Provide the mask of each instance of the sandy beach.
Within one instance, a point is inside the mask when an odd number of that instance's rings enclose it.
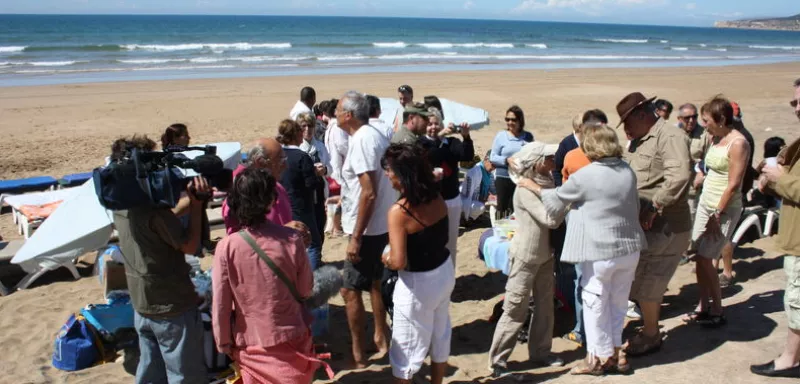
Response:
[[[418,97],[431,94],[489,110],[493,124],[472,134],[479,154],[487,151],[496,132],[504,128],[502,117],[508,105],[519,104],[526,113],[527,128],[541,141],[556,143],[570,131],[572,116],[592,107],[605,110],[614,126],[618,120],[614,105],[632,90],[670,100],[676,107],[685,102],[701,103],[720,93],[741,104],[745,124],[756,139],[756,160],[760,160],[764,139],[779,135],[790,141],[796,137],[797,121],[787,104],[791,97],[791,82],[799,75],[797,63],[751,66],[639,69],[589,69],[379,74],[105,83],[24,87],[0,87],[0,149],[0,179],[87,172],[101,164],[115,138],[144,133],[156,140],[166,126],[177,121],[188,124],[193,143],[237,141],[248,147],[255,138],[276,135],[278,122],[288,114],[302,86],[311,85],[317,90],[318,101],[339,96],[350,89],[393,98],[398,84],[412,84]],[[567,369],[534,369],[524,362],[527,358],[526,346],[516,348],[511,368],[524,372],[523,382],[594,383],[778,383],[749,374],[749,364],[766,362],[778,355],[785,339],[786,321],[782,301],[785,280],[780,255],[769,238],[738,248],[734,268],[738,276],[736,285],[723,291],[729,326],[711,331],[681,324],[680,316],[692,308],[697,289],[691,265],[682,266],[669,286],[662,318],[667,340],[660,354],[631,361],[636,374],[626,377],[589,378],[568,376]],[[133,379],[120,364],[111,363],[75,373],[61,372],[50,366],[53,337],[72,311],[102,300],[101,289],[89,263],[81,270],[85,278],[73,282],[66,269],[49,273],[31,289],[0,298],[0,346],[5,352],[0,357],[0,383],[131,383]],[[505,278],[500,272],[488,271],[476,254],[478,239],[485,228],[468,228],[460,235],[457,281],[450,312],[454,328],[448,383],[487,382],[488,350],[494,326],[487,320],[503,293]],[[331,327],[336,331],[326,339],[335,352],[331,364],[337,372],[338,383],[384,383],[391,379],[388,361],[378,361],[365,371],[343,371],[350,345],[342,299],[331,299]],[[334,263],[342,261],[346,245],[342,239],[326,240],[323,260]],[[569,343],[556,338],[554,347],[569,363],[584,355]],[[0,215],[0,236],[18,239],[9,214]],[[4,277],[5,285],[13,285],[19,277]],[[497,383],[518,382],[508,378]]]

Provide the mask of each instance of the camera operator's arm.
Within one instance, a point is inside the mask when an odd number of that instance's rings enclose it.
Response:
[[[196,177],[189,185],[187,189],[190,202],[190,224],[188,233],[184,233],[177,216],[172,216],[171,220],[165,217],[158,217],[154,222],[155,229],[160,235],[162,239],[185,254],[195,254],[200,244],[203,205],[204,200],[197,196],[209,195],[211,190],[206,180],[201,177]]]
[[[182,195],[178,202],[174,208],[172,208],[172,212],[178,217],[182,217],[190,213],[191,201],[190,196],[183,194]]]

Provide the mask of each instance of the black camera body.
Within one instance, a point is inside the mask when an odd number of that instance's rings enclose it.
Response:
[[[219,190],[227,190],[232,182],[232,171],[224,168],[223,162],[216,154],[216,146],[188,147],[161,152],[155,151],[148,152],[133,148],[129,150],[130,155],[103,168],[98,168],[93,171],[95,191],[101,205],[110,210],[124,210],[145,205],[173,208],[193,177],[186,177],[181,170],[192,170],[209,181],[209,185]],[[201,150],[203,154],[191,159],[178,151]],[[207,198],[211,196],[199,196]]]

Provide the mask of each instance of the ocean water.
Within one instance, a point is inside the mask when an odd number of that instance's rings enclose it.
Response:
[[[800,61],[800,44],[797,32],[788,32],[700,28],[507,21],[378,18],[261,16],[26,15],[0,15],[0,85],[17,85],[96,81],[242,76],[264,76],[315,73],[341,73],[512,68],[623,67],[714,65]]]

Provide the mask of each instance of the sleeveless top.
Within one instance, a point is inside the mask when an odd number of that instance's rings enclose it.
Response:
[[[449,251],[447,248],[449,228],[448,223],[448,216],[446,215],[434,224],[427,226],[412,214],[407,208],[402,205],[398,204],[403,210],[424,228],[419,231],[411,234],[407,234],[407,264],[406,271],[413,272],[425,272],[433,270],[437,268],[447,260],[449,256]]]
[[[736,141],[745,139],[736,138],[730,141],[725,147],[715,146],[709,147],[705,159],[705,163],[708,170],[707,175],[703,184],[703,189],[701,197],[701,203],[708,208],[713,209],[717,209],[723,193],[728,186],[729,178],[730,160],[728,155],[731,145]],[[728,207],[740,208],[742,204],[742,194],[741,190],[737,190],[729,201]]]

